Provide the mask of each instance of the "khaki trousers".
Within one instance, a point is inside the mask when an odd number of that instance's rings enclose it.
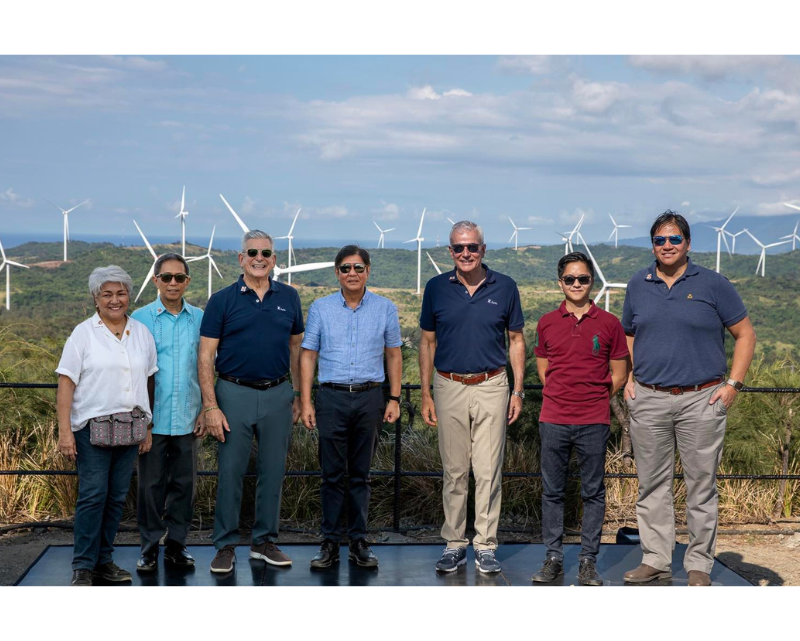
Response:
[[[465,385],[452,381],[434,373],[434,401],[438,422],[438,438],[443,467],[443,503],[445,522],[441,533],[449,548],[465,547],[470,543],[466,536],[466,522],[470,464],[475,478],[475,537],[473,543],[475,549],[495,549],[497,545],[497,530],[501,506],[502,463],[504,454],[509,394],[508,376],[504,372],[478,385]]]
[[[630,428],[639,482],[637,516],[644,563],[661,571],[669,570],[675,545],[675,527],[673,487],[673,474],[675,443],[679,450],[687,493],[687,522],[689,542],[684,560],[685,571],[695,570],[710,573],[714,563],[718,517],[718,499],[716,472],[721,459],[728,410],[720,400],[709,406],[709,400],[718,387],[676,395],[655,391],[636,383],[634,401],[628,401],[630,412]]]

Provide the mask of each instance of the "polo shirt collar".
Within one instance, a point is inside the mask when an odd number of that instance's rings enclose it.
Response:
[[[657,274],[657,261],[654,261],[650,267],[645,272],[644,278],[646,281],[657,282],[664,282]],[[697,275],[701,272],[699,268],[690,258],[687,258],[687,268],[678,280],[680,280],[686,277]]]
[[[357,309],[365,303],[366,303],[371,294],[365,286],[365,291],[363,296],[361,300],[356,308]],[[341,287],[338,292],[339,298],[340,303],[341,302],[342,306],[347,306],[347,302],[344,296]]]
[[[171,314],[166,307],[162,302],[160,298],[160,294],[158,294],[155,301],[156,309],[156,314],[159,315],[166,312]],[[185,300],[182,298],[181,300],[182,304],[181,311],[179,312],[179,316],[182,313],[187,312]]]
[[[485,268],[485,283],[487,284],[494,283],[496,279],[495,274],[488,266],[485,262],[482,262],[482,267]],[[460,283],[457,277],[457,270],[455,267],[449,274],[449,282],[454,283]]]
[[[595,305],[594,301],[590,301],[590,306],[586,313],[582,316],[587,316],[590,318],[596,318],[598,314],[599,308]],[[562,301],[558,309],[562,317],[570,316],[572,313],[568,311],[566,305],[566,301]]]
[[[244,294],[253,290],[247,286],[244,280],[243,274],[240,274],[237,283],[237,290],[240,294]],[[269,281],[270,284],[269,291],[277,292],[279,288],[277,281],[270,276]]]

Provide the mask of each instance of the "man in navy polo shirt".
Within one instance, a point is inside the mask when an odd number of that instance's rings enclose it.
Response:
[[[239,259],[243,272],[236,283],[217,292],[209,300],[202,320],[198,368],[207,433],[218,440],[218,480],[213,538],[217,553],[211,564],[211,572],[230,572],[235,566],[235,547],[239,541],[239,521],[243,482],[254,436],[258,444],[255,517],[250,557],[281,566],[290,565],[292,560],[275,545],[278,534],[281,491],[292,428],[300,414],[299,391],[294,391],[288,377],[299,390],[299,355],[304,326],[301,306],[297,290],[270,279],[270,274],[275,264],[272,238],[263,231],[252,230],[244,234]],[[219,376],[214,384],[214,368]]]
[[[525,359],[524,324],[518,288],[512,279],[489,269],[482,261],[486,248],[482,229],[473,222],[460,221],[451,228],[449,249],[456,269],[433,278],[426,283],[420,319],[421,335],[419,358],[423,419],[429,425],[438,427],[439,446],[443,467],[443,503],[445,518],[442,534],[447,543],[444,553],[436,565],[437,571],[452,572],[466,562],[466,519],[470,464],[475,478],[475,536],[473,542],[476,566],[483,573],[499,572],[501,568],[495,556],[501,501],[501,487],[506,425],[518,419],[522,406]],[[506,367],[509,360],[514,378],[514,390],[510,399]],[[506,332],[509,339],[508,360],[506,356]],[[429,391],[432,376],[434,395]]]
[[[551,582],[563,573],[563,519],[569,460],[573,446],[577,453],[583,504],[578,580],[583,585],[603,585],[595,567],[605,515],[604,473],[607,443],[610,435],[610,398],[625,384],[628,373],[628,350],[624,331],[618,319],[595,305],[590,298],[594,277],[594,266],[585,254],[573,251],[558,261],[558,280],[565,299],[557,309],[542,316],[537,325],[535,352],[539,376],[544,386],[539,428],[541,441],[542,503],[542,534],[547,550],[543,566],[531,579],[536,582]]]
[[[714,563],[718,510],[716,471],[721,458],[728,409],[741,389],[754,352],[756,337],[745,307],[734,287],[724,276],[693,263],[688,256],[690,248],[690,227],[683,216],[668,210],[655,219],[650,232],[656,262],[632,276],[627,288],[622,320],[633,359],[633,372],[624,389],[630,412],[630,427],[639,480],[637,517],[643,554],[642,565],[624,575],[625,582],[642,583],[670,577],[675,531],[672,488],[675,442],[680,453],[687,493],[687,522],[689,542],[684,560],[689,585],[706,586],[711,584],[709,575]],[[726,379],[727,364],[724,343],[725,328],[735,340],[730,376]]]

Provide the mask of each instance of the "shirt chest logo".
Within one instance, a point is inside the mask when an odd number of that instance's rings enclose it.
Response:
[[[687,299],[693,299],[693,296],[690,292],[687,296]]]
[[[487,298],[487,303],[490,304],[497,306],[498,304],[498,302],[493,300],[490,298],[488,300]]]
[[[278,311],[285,312],[286,312],[286,309],[279,306],[276,306]]]
[[[600,350],[601,348],[598,334],[595,334],[592,339],[592,354],[596,356],[600,355]]]

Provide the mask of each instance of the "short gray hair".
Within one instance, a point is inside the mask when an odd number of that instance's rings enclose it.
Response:
[[[452,245],[452,235],[455,233],[477,231],[479,235],[481,245],[485,244],[484,233],[481,227],[475,223],[467,220],[462,220],[454,224],[451,229],[449,238]]]
[[[122,284],[127,290],[130,296],[133,286],[133,282],[129,274],[119,266],[113,265],[95,268],[92,272],[89,278],[88,284],[90,292],[93,298],[98,296],[104,284],[110,282]]]
[[[247,241],[251,239],[266,239],[270,241],[274,249],[274,242],[272,237],[267,233],[260,230],[255,229],[247,232],[242,236],[241,251],[243,254],[246,249]]]

